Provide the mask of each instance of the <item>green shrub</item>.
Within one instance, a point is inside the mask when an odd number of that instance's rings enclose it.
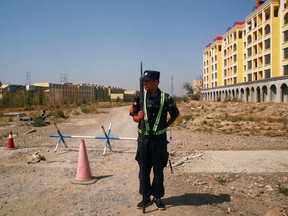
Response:
[[[81,106],[80,108],[82,113],[91,113],[90,109],[86,106]]]
[[[218,183],[222,185],[224,185],[229,181],[227,179],[223,177],[219,177],[217,180]]]
[[[56,118],[65,118],[65,119],[69,117],[65,116],[64,112],[60,110],[53,110],[49,112],[48,116],[54,116]]]
[[[278,191],[283,194],[287,196],[288,196],[288,187],[284,186],[281,186],[280,184]]]
[[[35,127],[40,127],[45,126],[51,123],[45,122],[45,118],[44,118],[40,115],[31,115],[32,119],[33,119],[31,123],[32,126]]]
[[[184,115],[182,118],[182,119],[187,121],[191,120],[195,120],[194,119],[192,115]]]

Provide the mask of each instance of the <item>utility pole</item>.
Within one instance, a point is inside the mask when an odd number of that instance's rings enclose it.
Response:
[[[173,76],[171,76],[171,97],[173,97]],[[172,127],[170,127],[170,140],[172,140]],[[172,168],[170,159],[169,158],[169,163],[171,170],[172,173]]]
[[[30,72],[26,72],[26,85],[30,85],[31,83],[30,76]]]
[[[171,76],[171,97],[173,97],[173,76]]]

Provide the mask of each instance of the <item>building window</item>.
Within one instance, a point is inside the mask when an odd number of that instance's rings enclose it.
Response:
[[[284,65],[284,75],[288,75],[288,65]]]
[[[270,25],[266,25],[265,28],[265,35],[270,34]]]
[[[234,44],[233,49],[235,51],[237,51],[237,46],[238,45]]]
[[[252,60],[248,61],[248,70],[252,69],[252,61],[250,61]]]
[[[278,7],[275,7],[274,12],[274,17],[278,17],[279,9]]]
[[[252,81],[252,74],[248,74],[248,82]]]
[[[287,42],[288,40],[288,31],[287,29],[284,33],[284,41]]]
[[[254,34],[254,41],[258,40],[257,39],[257,32],[254,32],[253,36]]]
[[[269,69],[265,70],[265,78],[268,79],[266,78],[271,78],[271,71],[272,70]]]
[[[237,77],[234,77],[233,80],[234,80],[234,84],[237,84]]]
[[[238,73],[237,72],[237,66],[234,66],[233,69],[234,74]]]
[[[250,34],[247,39],[248,44],[250,44],[252,41],[252,36]]]
[[[257,46],[255,46],[253,47],[254,53],[255,54],[257,54]]]
[[[285,48],[284,51],[284,59],[288,59],[288,48]]]
[[[254,73],[254,80],[257,81],[258,79],[257,73]]]
[[[248,50],[248,56],[249,58],[252,54],[252,48],[250,48],[252,47],[248,48],[247,52]]]
[[[242,39],[242,34],[243,34],[241,30],[238,35],[239,39]]]
[[[266,65],[271,63],[270,54],[266,54],[268,55],[265,55],[265,63]]]
[[[266,39],[268,40],[265,40],[265,49],[270,49],[270,39]]]
[[[265,12],[265,20],[269,20],[270,18],[270,13],[269,12]]]
[[[234,64],[237,60],[237,55],[234,55],[233,58]]]
[[[288,13],[286,13],[284,17],[284,24],[287,24],[288,22]]]

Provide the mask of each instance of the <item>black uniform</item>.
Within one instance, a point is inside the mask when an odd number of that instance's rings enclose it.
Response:
[[[167,149],[167,145],[168,143],[165,128],[167,128],[167,114],[169,113],[171,118],[175,118],[179,115],[179,111],[173,99],[169,95],[165,93],[165,97],[164,104],[158,127],[157,131],[165,131],[162,133],[157,135],[150,131],[145,136],[144,142],[145,142],[144,148],[145,162],[144,170],[142,170],[141,165],[142,157],[143,159],[142,145],[140,137],[140,122],[138,128],[139,133],[138,142],[138,146],[137,150],[136,159],[139,165],[140,170],[139,175],[140,184],[139,193],[148,197],[152,195],[157,198],[160,198],[164,196],[164,184],[163,186],[164,178],[163,169],[167,164],[169,155]],[[161,102],[161,91],[159,88],[155,97],[152,97],[147,91],[146,98],[146,107],[148,120],[151,131],[157,118],[160,107]],[[137,116],[140,109],[140,101],[139,96],[134,97],[134,102],[130,110],[130,116]],[[142,172],[144,172],[145,184],[145,190],[143,193],[143,187]],[[150,174],[152,166],[154,177],[151,185]]]

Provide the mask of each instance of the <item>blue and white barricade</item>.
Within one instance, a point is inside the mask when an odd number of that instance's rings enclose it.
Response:
[[[104,156],[106,153],[107,146],[112,151],[110,140],[126,140],[135,141],[138,139],[136,138],[121,137],[115,136],[110,136],[112,124],[111,122],[109,126],[107,133],[105,130],[103,126],[101,126],[102,130],[103,130],[104,136],[90,136],[72,135],[63,135],[60,131],[55,122],[54,124],[55,126],[58,134],[50,134],[49,136],[53,138],[58,138],[58,140],[54,151],[56,152],[61,142],[61,140],[67,149],[68,147],[64,138],[71,138],[90,139],[98,139],[105,140],[105,142],[103,154]]]

